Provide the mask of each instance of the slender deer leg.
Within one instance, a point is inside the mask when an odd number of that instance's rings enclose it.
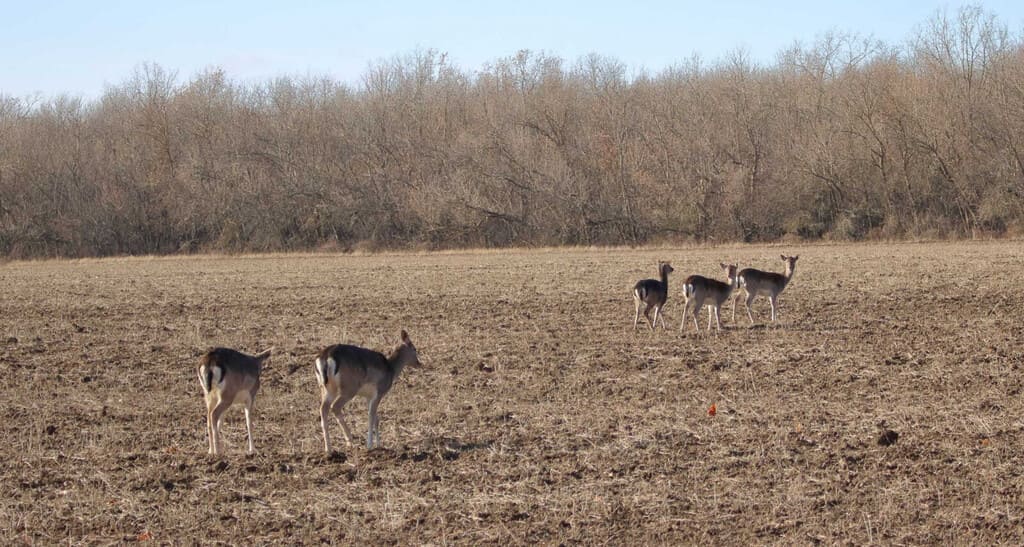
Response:
[[[343,405],[335,404],[333,410],[336,420],[340,424],[343,429],[347,446],[352,446],[352,434],[343,412]]]
[[[774,322],[776,319],[776,305],[777,295],[770,295],[769,299],[771,307],[771,320]]]
[[[639,298],[634,297],[635,303],[635,311],[634,326],[634,330],[638,329],[637,328],[640,312],[641,302]]]
[[[246,425],[248,441],[248,453],[251,454],[255,452],[254,447],[251,424],[251,420],[250,416],[252,404],[251,398],[249,402],[245,407],[244,411],[245,415]]]
[[[716,323],[716,327],[718,331],[721,331],[720,312],[720,307],[716,306],[714,308],[715,319]],[[710,325],[709,328],[710,330]]]
[[[378,407],[381,395],[377,394],[369,401],[369,419],[367,439],[367,448],[371,449],[380,444],[378,426]]]
[[[218,456],[221,452],[221,443],[220,428],[222,419],[224,414],[231,405],[230,401],[220,400],[216,406],[210,414],[210,420],[212,421],[213,433],[213,440],[214,454]]]
[[[325,389],[323,394],[320,412],[321,412],[321,423],[324,441],[324,447],[325,453],[330,454],[330,445],[329,428],[327,423],[327,419],[331,406],[335,400]]]
[[[660,319],[663,329],[663,330],[667,330],[666,322],[663,313],[663,305],[658,305],[656,313],[656,323],[660,317]]]
[[[214,395],[212,392],[206,396],[207,410],[208,408],[207,417],[208,450],[208,454],[215,454],[214,432],[213,411],[217,404],[214,400]]]
[[[749,320],[753,324],[754,322],[751,311],[751,305],[756,295],[751,293],[747,293],[745,304]]]
[[[707,306],[708,312],[708,325],[707,330],[710,331],[712,327],[712,322],[714,318],[714,311],[713,306],[709,305]]]
[[[695,330],[699,333],[699,326],[698,319],[700,307],[699,305],[693,305],[691,312],[692,316],[695,326]]]
[[[735,319],[736,309],[738,305],[739,301],[741,297],[738,290],[735,292],[737,293],[733,300],[732,318],[732,322],[735,323]]]

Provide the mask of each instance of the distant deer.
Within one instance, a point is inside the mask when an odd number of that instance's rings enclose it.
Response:
[[[351,447],[352,435],[342,410],[345,404],[358,394],[368,400],[369,414],[367,449],[380,445],[378,409],[381,400],[389,391],[403,369],[407,366],[422,368],[416,349],[405,330],[400,335],[401,341],[388,356],[372,350],[350,345],[334,345],[321,350],[315,362],[316,377],[322,393],[320,411],[325,453],[331,453],[331,446],[328,427],[328,415],[332,412],[343,429],[347,444]]]
[[[749,268],[740,271],[738,275],[739,286],[743,288],[746,294],[746,310],[752,325],[754,321],[751,312],[751,304],[758,295],[763,295],[768,297],[771,307],[771,321],[775,322],[777,315],[777,297],[786,287],[793,277],[798,256],[789,256],[781,255],[781,259],[786,263],[785,273],[765,272],[760,270]],[[734,302],[733,319],[735,321],[735,312],[740,296],[737,292]]]
[[[645,304],[644,314],[654,331],[660,316],[663,328],[667,329],[662,313],[662,309],[668,298],[668,275],[674,271],[671,265],[667,262],[658,262],[660,281],[655,279],[645,279],[636,283],[633,290],[635,305],[634,331],[637,328],[641,304]],[[649,313],[652,308],[654,309],[654,320],[652,321]]]
[[[721,268],[726,271],[728,283],[723,282],[698,275],[691,275],[684,281],[684,295],[686,299],[680,330],[684,330],[688,315],[692,315],[696,330],[699,331],[698,318],[700,309],[706,305],[709,313],[708,330],[710,330],[712,318],[716,321],[717,330],[721,331],[720,314],[721,306],[730,296],[737,285],[737,266],[720,263]]]
[[[255,398],[260,386],[260,374],[263,364],[271,355],[273,347],[253,356],[248,355],[228,348],[215,348],[206,352],[200,359],[198,374],[207,407],[207,430],[209,442],[209,454],[221,454],[220,425],[224,414],[232,405],[239,404],[244,405],[248,444],[248,453],[254,453],[254,448],[250,416]]]

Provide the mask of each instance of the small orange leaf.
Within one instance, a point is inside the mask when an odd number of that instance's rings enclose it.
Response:
[[[147,541],[154,539],[152,533],[148,530],[146,530],[138,535],[136,540],[140,542]]]
[[[710,407],[708,408],[707,412],[708,416],[714,417],[716,415],[717,411],[716,404],[712,403]]]

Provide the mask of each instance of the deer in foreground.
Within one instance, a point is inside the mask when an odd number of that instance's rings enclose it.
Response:
[[[758,295],[763,295],[768,297],[771,307],[771,321],[775,322],[777,315],[777,297],[786,287],[791,280],[793,276],[798,256],[791,256],[781,255],[781,259],[786,263],[785,273],[766,272],[751,268],[745,269],[739,272],[738,277],[739,286],[743,288],[746,294],[746,310],[751,323],[754,323],[751,311],[751,304]],[[740,297],[738,291],[734,301],[733,320],[735,320],[735,312]]]
[[[723,282],[698,275],[691,275],[684,281],[684,295],[686,299],[684,306],[683,318],[679,330],[684,330],[688,316],[692,315],[696,330],[699,331],[698,318],[700,309],[706,305],[709,313],[708,330],[710,330],[712,318],[716,321],[717,330],[721,331],[720,314],[721,306],[730,296],[737,285],[737,265],[720,263],[721,268],[726,271],[728,283]]]
[[[635,284],[633,291],[635,306],[634,331],[636,330],[640,314],[640,308],[642,304],[646,305],[643,313],[650,324],[653,332],[660,316],[663,328],[667,329],[662,313],[662,309],[668,298],[668,275],[675,270],[668,262],[658,262],[660,281],[655,279],[644,279]],[[654,318],[652,322],[649,312],[654,308]]]
[[[328,415],[332,412],[343,429],[347,445],[352,446],[352,435],[342,410],[345,404],[357,395],[367,398],[369,410],[367,441],[368,450],[380,445],[378,407],[382,399],[390,390],[394,382],[405,367],[421,368],[422,364],[418,359],[417,351],[405,330],[401,330],[400,342],[387,357],[379,352],[352,345],[334,345],[321,350],[315,362],[315,370],[318,383],[322,389],[320,411],[325,453],[331,454],[331,446],[328,427]]]
[[[240,404],[244,405],[249,454],[254,453],[254,448],[251,424],[251,413],[256,395],[260,386],[260,374],[263,364],[271,355],[273,347],[253,356],[227,348],[215,348],[206,352],[200,359],[198,374],[207,407],[207,430],[209,442],[209,454],[221,454],[220,427],[224,413],[233,405]]]

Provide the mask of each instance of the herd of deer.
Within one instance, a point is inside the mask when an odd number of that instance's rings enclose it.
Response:
[[[378,406],[405,366],[421,367],[416,348],[404,329],[398,345],[387,355],[361,347],[341,344],[324,348],[315,359],[315,375],[321,390],[320,418],[325,452],[331,453],[331,444],[328,423],[331,413],[343,429],[347,445],[351,446],[353,436],[342,411],[345,404],[358,395],[368,399],[369,417],[366,445],[368,449],[380,445]],[[207,433],[210,454],[221,454],[220,425],[226,411],[235,404],[244,406],[249,454],[254,452],[250,414],[260,385],[260,373],[264,363],[271,356],[272,348],[252,356],[227,347],[208,350],[200,359],[198,374],[207,407]],[[746,294],[746,309],[752,324],[751,303],[759,295],[767,296],[771,304],[771,320],[775,322],[777,298],[791,280],[798,256],[781,256],[787,267],[783,274],[749,268],[738,271],[736,265],[719,264],[727,274],[727,283],[697,275],[690,275],[684,282],[684,314],[680,329],[685,327],[687,317],[691,316],[698,331],[697,317],[700,309],[706,305],[709,309],[709,330],[712,313],[720,331],[720,308],[733,292],[742,288]],[[660,280],[647,279],[637,282],[633,290],[636,310],[634,331],[638,325],[641,305],[646,305],[643,313],[654,330],[660,317],[663,328],[667,328],[662,311],[668,297],[668,275],[674,270],[668,262],[659,262]],[[737,292],[732,312],[735,321],[735,308],[740,296]],[[649,314],[654,309],[653,321]]]
[[[690,275],[684,282],[684,294],[685,302],[680,330],[684,330],[688,316],[692,317],[695,327],[699,332],[698,315],[701,308],[707,306],[709,311],[708,326],[710,331],[712,318],[716,321],[716,328],[721,331],[720,310],[722,305],[735,292],[732,318],[735,322],[735,312],[740,297],[739,288],[746,293],[746,309],[750,322],[754,322],[750,306],[758,295],[768,296],[771,307],[771,320],[776,321],[778,295],[784,290],[792,278],[798,257],[781,255],[781,259],[786,263],[785,273],[768,272],[750,268],[737,271],[737,265],[720,263],[721,268],[727,273],[727,283],[698,275]],[[638,326],[641,306],[645,306],[643,314],[654,331],[660,318],[663,328],[667,329],[662,311],[669,295],[668,276],[674,270],[668,262],[659,262],[660,279],[647,279],[637,282],[633,290],[635,306],[634,331]],[[655,312],[653,321],[650,316],[651,309]]]

